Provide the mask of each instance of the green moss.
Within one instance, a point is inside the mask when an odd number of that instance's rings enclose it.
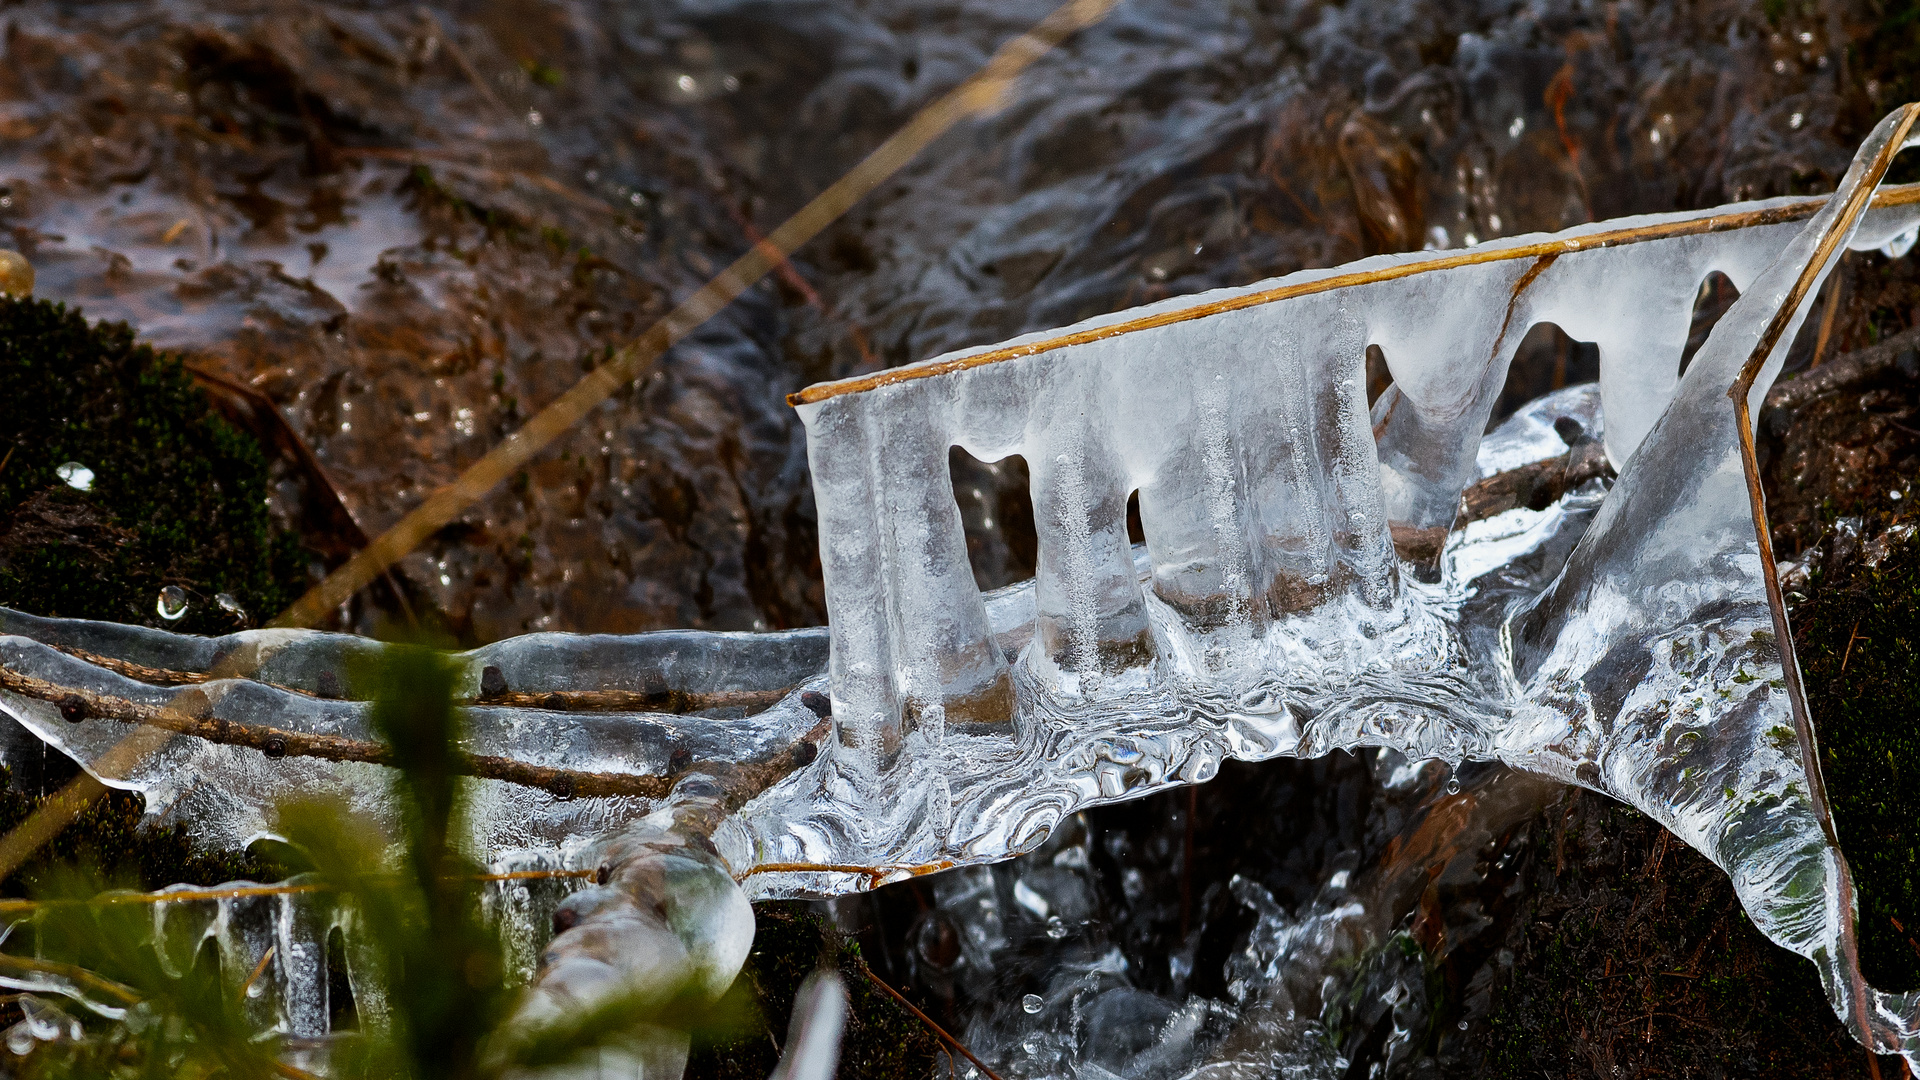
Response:
[[[746,1022],[697,1033],[685,1077],[689,1080],[759,1080],[771,1074],[786,1036],[794,998],[806,977],[822,965],[836,968],[849,993],[850,1006],[837,1075],[842,1080],[885,1080],[928,1076],[945,1055],[931,1032],[868,979],[858,963],[858,945],[846,942],[834,927],[799,902],[771,902],[755,905],[756,933],[753,950],[729,994],[739,1008],[718,1010],[724,1015],[750,1017]]]
[[[1909,543],[1896,548],[1875,568],[1859,562],[1833,579],[1817,580],[1795,613],[1797,647],[1822,756],[1822,764],[1838,834],[1853,870],[1859,899],[1859,933],[1864,974],[1878,989],[1897,992],[1920,988],[1920,874],[1916,874],[1915,851],[1920,844],[1920,677],[1920,545]]]
[[[220,418],[173,358],[138,343],[124,323],[88,324],[75,309],[44,301],[0,298],[0,502],[9,515],[0,543],[0,604],[47,616],[96,618],[201,633],[229,632],[243,623],[214,601],[226,592],[256,619],[270,617],[290,603],[306,585],[306,560],[296,537],[274,530],[267,509],[267,462],[256,442]],[[184,619],[166,624],[155,611],[158,594],[168,584],[185,589],[191,603]],[[55,472],[66,461],[85,465],[94,475],[90,491],[75,490]]]

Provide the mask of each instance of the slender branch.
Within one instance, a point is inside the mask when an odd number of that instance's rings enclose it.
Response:
[[[877,865],[781,862],[759,864],[735,877],[736,882],[744,882],[747,878],[764,873],[841,873],[861,875],[867,877],[869,889],[876,888],[893,875],[903,873],[910,877],[920,877],[950,869],[959,864],[951,860],[939,860],[926,864],[887,864]]]
[[[854,961],[866,978],[908,1010],[926,1026],[929,1030],[964,1056],[990,1080],[1003,1080],[999,1076],[969,1050],[966,1046],[936,1023],[902,994],[875,975],[862,957],[855,955]]]
[[[769,690],[696,692],[674,689],[633,691],[625,690],[508,692],[482,696],[476,704],[536,708],[557,711],[638,711],[683,714],[721,708],[765,709],[783,699],[792,688]]]
[[[77,965],[0,953],[0,971],[12,974],[47,975],[68,980],[77,986],[113,999],[123,1005],[133,1005],[141,999],[138,993],[122,984],[106,978]]]
[[[245,1000],[247,993],[263,974],[277,952],[277,945],[271,945],[263,954],[241,986],[236,996],[241,1002]]]

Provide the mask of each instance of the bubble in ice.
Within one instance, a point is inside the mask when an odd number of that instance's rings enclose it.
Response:
[[[1023,1010],[1028,1014],[1038,1014],[1044,1006],[1044,1001],[1039,995],[1030,993],[1024,996],[1022,1003]]]
[[[8,1050],[17,1056],[23,1056],[31,1052],[36,1044],[36,1040],[26,1026],[26,1021],[22,1021],[9,1028],[6,1037],[6,1045]]]
[[[90,491],[95,478],[94,471],[79,462],[68,461],[56,467],[55,472],[58,479],[77,490]]]
[[[156,612],[166,621],[177,621],[187,614],[189,607],[189,601],[186,591],[179,586],[167,585],[159,591],[156,604]]]
[[[31,295],[34,286],[35,274],[31,264],[21,253],[11,250],[0,250],[0,293],[22,297]]]
[[[1056,915],[1048,918],[1046,932],[1048,937],[1055,940],[1062,939],[1068,935],[1069,930],[1062,918]]]

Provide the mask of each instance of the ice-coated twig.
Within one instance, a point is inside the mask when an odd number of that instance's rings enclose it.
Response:
[[[793,687],[762,690],[695,691],[666,686],[645,690],[551,690],[530,692],[508,690],[496,667],[483,676],[477,703],[558,711],[637,711],[687,713],[726,708],[762,709],[784,698]],[[59,651],[132,680],[160,686],[196,685],[229,676],[216,673],[155,667],[91,652],[75,646],[55,646]],[[319,696],[314,690],[255,679],[263,685],[308,696]],[[500,678],[500,688],[489,687],[488,678]]]
[[[0,666],[0,689],[56,705],[63,719],[76,724],[95,718],[153,727],[219,744],[252,748],[270,758],[303,757],[391,766],[392,748],[376,741],[232,722],[208,714],[211,703],[203,691],[187,689],[165,705],[144,704],[82,688],[63,686]],[[663,798],[674,786],[675,775],[640,775],[586,771],[537,765],[498,755],[468,753],[455,756],[461,774],[542,789],[564,799],[627,796],[654,799]],[[728,803],[737,807],[783,777],[813,761],[831,726],[824,718],[798,742],[758,759],[735,762],[689,762],[677,772],[700,771],[715,777],[726,790]]]
[[[1782,659],[1782,669],[1811,803],[1828,844],[1834,851],[1834,945],[1840,950],[1840,969],[1851,984],[1849,999],[1835,1001],[1836,1008],[1852,1007],[1851,1025],[1873,1052],[1885,1043],[1902,1052],[1913,1037],[1913,1016],[1906,1017],[1908,1031],[1883,1033],[1872,1014],[1874,996],[1859,965],[1855,901],[1850,866],[1838,853],[1840,844],[1832,819],[1814,726],[1793,649],[1789,617],[1774,555],[1754,434],[1753,387],[1801,317],[1801,309],[1845,250],[1845,245],[1894,157],[1906,146],[1920,112],[1920,102],[1907,105],[1883,122],[1875,135],[1884,138],[1866,161],[1856,160],[1848,178],[1852,181],[1829,205],[1823,230],[1727,392],[1735,411],[1741,463],[1755,531],[1766,598]]]

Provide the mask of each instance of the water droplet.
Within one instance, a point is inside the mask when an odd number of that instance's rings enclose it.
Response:
[[[220,609],[236,619],[243,621],[247,619],[247,613],[244,608],[232,594],[223,592],[215,595],[215,601]]]
[[[1037,994],[1026,994],[1022,1001],[1022,1007],[1027,1014],[1038,1014],[1044,1006],[1044,1000]]]
[[[1457,775],[1449,777],[1445,787],[1447,795],[1458,795],[1461,790],[1461,784]]]
[[[55,473],[60,480],[76,490],[90,491],[95,477],[94,471],[82,464],[69,461],[56,467]]]
[[[1060,916],[1051,916],[1047,922],[1047,934],[1049,938],[1056,940],[1063,939],[1070,932]]]
[[[178,586],[169,585],[159,591],[155,610],[166,621],[176,621],[188,614],[189,602],[186,592]]]
[[[20,253],[10,250],[0,250],[0,293],[23,297],[32,294],[35,274],[32,266]]]

